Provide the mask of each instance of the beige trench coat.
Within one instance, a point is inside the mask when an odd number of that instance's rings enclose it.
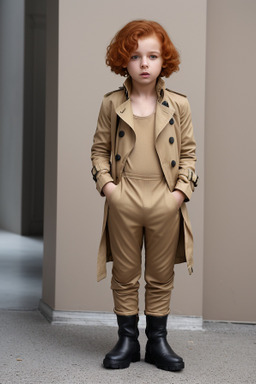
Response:
[[[190,106],[186,97],[165,89],[165,82],[160,78],[156,84],[157,98],[155,136],[155,146],[166,181],[170,190],[178,189],[185,194],[186,198],[180,209],[181,217],[181,228],[175,263],[187,262],[189,274],[193,273],[193,237],[185,201],[189,201],[198,179],[195,173],[196,149],[191,118]],[[97,190],[103,195],[102,188],[106,183],[111,181],[118,184],[121,178],[127,158],[135,146],[136,138],[133,122],[133,114],[129,96],[131,91],[131,81],[129,77],[125,82],[123,87],[118,90],[105,95],[100,110],[97,127],[94,137],[91,156],[93,166],[92,171]],[[98,255],[97,268],[97,280],[99,281],[106,277],[106,262],[112,261],[112,258],[107,226],[108,210],[108,204],[105,200],[103,226]]]

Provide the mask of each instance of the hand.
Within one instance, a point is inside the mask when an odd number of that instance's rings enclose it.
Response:
[[[117,185],[112,182],[109,182],[103,186],[102,191],[108,200],[109,197],[117,186]]]
[[[177,201],[178,207],[180,208],[185,199],[185,194],[179,190],[174,190],[172,193],[175,198]]]

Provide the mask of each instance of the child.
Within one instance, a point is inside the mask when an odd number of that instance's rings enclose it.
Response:
[[[140,346],[138,340],[138,292],[141,273],[141,251],[144,240],[145,250],[145,305],[147,342],[145,360],[163,370],[178,371],[184,368],[184,360],[172,350],[166,339],[166,327],[174,276],[174,264],[187,261],[189,273],[192,274],[192,234],[185,203],[189,200],[198,180],[195,174],[195,144],[189,104],[186,97],[166,89],[162,76],[168,77],[179,68],[179,55],[163,27],[154,21],[138,20],[127,24],[118,32],[107,48],[106,64],[117,74],[127,77],[123,87],[118,90],[105,95],[101,107],[91,153],[93,167],[92,172],[97,188],[101,195],[106,197],[103,228],[98,257],[98,281],[106,276],[106,261],[113,261],[111,288],[113,292],[114,310],[117,316],[119,340],[116,345],[106,356],[103,362],[105,368],[126,368],[133,362],[140,361]]]

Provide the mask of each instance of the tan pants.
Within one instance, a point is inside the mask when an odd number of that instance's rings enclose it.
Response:
[[[139,280],[141,276],[141,252],[144,238],[145,250],[145,279],[146,283],[145,300],[145,315],[164,316],[170,312],[170,300],[174,277],[174,263],[179,234],[180,216],[178,205],[162,177],[141,177],[126,173],[109,198],[109,211],[108,226],[113,260],[112,281],[111,286],[113,293],[115,313],[119,315],[133,315],[138,313],[138,298]]]

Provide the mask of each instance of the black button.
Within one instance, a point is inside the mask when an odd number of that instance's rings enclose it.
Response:
[[[167,107],[169,107],[169,105],[167,101],[163,101],[162,104],[163,105]]]
[[[174,137],[170,137],[169,140],[170,144],[173,144],[175,140],[174,141]]]
[[[171,126],[172,125],[174,124],[174,119],[172,117],[169,122]]]
[[[119,133],[119,137],[123,137],[125,134],[125,132],[121,130]]]
[[[174,160],[171,161],[171,166],[174,167],[176,166],[176,161]]]
[[[115,155],[115,160],[118,161],[122,160],[121,159],[121,156],[118,154]]]

